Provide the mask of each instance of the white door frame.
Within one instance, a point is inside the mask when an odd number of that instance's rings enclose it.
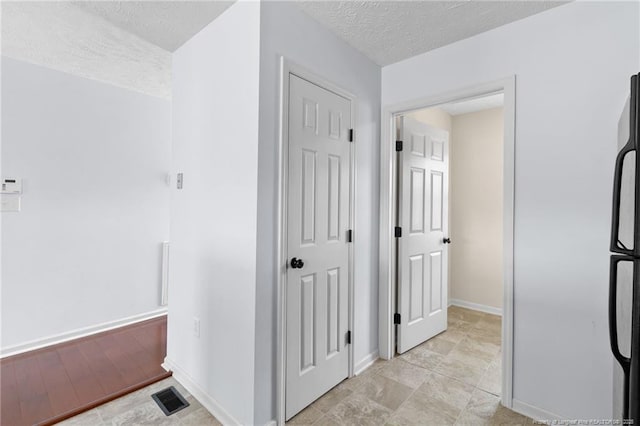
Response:
[[[277,216],[278,220],[277,259],[277,324],[276,419],[278,425],[285,425],[286,350],[286,265],[288,260],[287,245],[287,220],[288,140],[289,80],[289,75],[293,74],[322,88],[348,99],[351,104],[351,122],[349,127],[355,130],[356,116],[356,96],[349,92],[281,56],[280,61],[280,105],[278,161],[278,207]],[[348,352],[349,367],[347,376],[352,377],[354,368],[354,345],[356,333],[354,326],[354,254],[353,243],[349,244],[348,300],[348,324],[352,337]],[[350,143],[351,169],[349,186],[350,190],[349,227],[352,231],[354,240],[357,236],[355,225],[355,144],[358,137],[354,136],[354,141]]]
[[[379,354],[382,359],[392,359],[395,353],[395,328],[393,324],[393,314],[395,310],[395,293],[394,289],[396,272],[395,261],[396,250],[394,242],[393,231],[396,222],[394,203],[396,192],[393,178],[396,174],[395,147],[395,117],[404,113],[465,99],[502,91],[504,95],[504,126],[503,191],[504,204],[503,211],[503,303],[502,326],[502,382],[501,403],[508,408],[512,407],[513,393],[513,311],[514,245],[515,113],[515,100],[516,80],[514,75],[497,81],[477,85],[446,93],[383,107],[381,119],[381,154],[380,209],[379,320]]]

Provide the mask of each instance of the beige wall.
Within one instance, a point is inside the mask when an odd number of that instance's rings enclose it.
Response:
[[[414,113],[407,114],[407,116],[414,119],[430,125],[439,129],[445,130],[451,134],[452,118],[448,113],[438,108],[431,108],[412,112]]]
[[[449,233],[452,240],[449,255],[449,299],[501,309],[502,305],[502,203],[503,108],[497,108],[453,116],[438,108],[431,108],[412,113],[408,116],[437,128],[448,131],[450,135],[450,176]]]
[[[450,143],[450,231],[452,242],[450,249],[450,269],[449,282],[451,299],[502,309],[502,282],[503,258],[502,254],[503,170],[503,108],[495,108],[482,111],[454,116],[452,120]]]

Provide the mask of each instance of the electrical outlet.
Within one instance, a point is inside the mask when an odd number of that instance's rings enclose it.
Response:
[[[194,317],[193,320],[193,331],[194,337],[200,338],[200,321],[198,318]]]

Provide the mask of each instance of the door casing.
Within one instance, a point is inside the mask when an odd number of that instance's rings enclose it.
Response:
[[[350,128],[354,129],[354,140],[350,144],[350,165],[351,169],[349,183],[349,228],[353,233],[353,241],[357,239],[357,231],[355,225],[355,180],[356,176],[355,157],[355,147],[357,139],[357,134],[355,130],[356,116],[356,96],[336,85],[281,56],[280,61],[280,105],[278,161],[278,209],[277,214],[278,222],[277,245],[277,343],[276,390],[276,419],[278,425],[285,425],[286,350],[286,285],[287,281],[286,272],[286,265],[289,257],[287,251],[287,221],[288,145],[289,75],[293,74],[322,88],[348,99],[351,104],[351,121]],[[354,246],[352,242],[349,246],[348,291],[349,296],[348,307],[348,325],[353,339],[348,349],[349,371],[348,377],[354,377],[354,345],[357,332],[354,328]]]
[[[498,92],[504,92],[503,202],[503,302],[502,325],[502,382],[501,403],[508,408],[513,408],[513,315],[514,245],[515,112],[516,80],[515,75],[503,79],[425,98],[420,98],[393,105],[383,106],[381,120],[380,204],[379,301],[379,356],[384,359],[392,359],[395,353],[395,330],[393,319],[396,303],[395,297],[396,255],[393,232],[396,221],[395,202],[397,196],[395,182],[398,167],[395,159],[396,117],[417,110]]]

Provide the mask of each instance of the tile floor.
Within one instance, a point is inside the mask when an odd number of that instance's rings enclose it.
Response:
[[[457,307],[449,307],[449,330],[391,361],[378,361],[358,376],[344,381],[289,421],[289,425],[475,425],[517,425],[532,424],[532,420],[501,406],[499,400],[501,381],[500,317]],[[173,377],[61,423],[68,426],[83,425],[220,425]],[[173,384],[192,406],[166,418],[149,395]]]
[[[221,425],[188,391],[174,379],[170,377],[144,388],[62,422],[57,425],[72,426],[139,425],[156,425],[160,426],[171,425],[194,426],[217,426]],[[170,416],[166,416],[152,399],[150,395],[170,386],[174,386],[190,404],[188,407]]]

